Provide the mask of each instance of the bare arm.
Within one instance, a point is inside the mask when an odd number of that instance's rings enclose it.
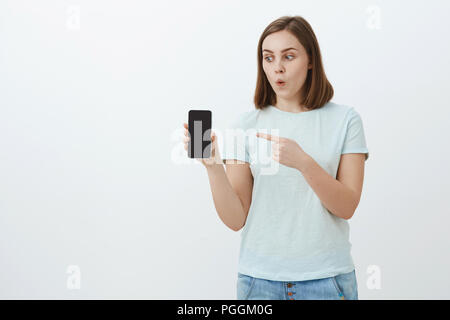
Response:
[[[308,183],[317,195],[325,207],[333,214],[344,219],[350,219],[353,215],[359,203],[361,195],[363,183],[365,154],[359,153],[354,153],[350,154],[342,154],[336,179],[323,169],[315,160],[310,157],[303,168],[300,170]]]
[[[245,224],[251,202],[253,183],[253,178],[250,168],[249,163],[236,160],[226,161],[226,172],[217,147],[216,135],[212,131],[212,156],[208,159],[199,159],[207,170],[211,191],[215,207],[218,214],[223,223],[231,229],[238,232]],[[187,151],[187,143],[189,140],[187,129],[187,124],[184,124],[185,130],[185,148]]]
[[[362,153],[356,153],[342,154],[340,161],[336,179],[325,170],[309,155],[301,148],[295,140],[263,133],[256,133],[257,137],[272,141],[272,158],[284,165],[298,169],[302,173],[306,180],[328,211],[336,216],[347,220],[352,217],[359,203],[362,190],[365,160],[366,154]]]
[[[230,228],[235,231],[240,230],[245,224],[251,202],[253,179],[248,163],[244,162],[237,164],[229,164],[229,160],[226,165],[226,173],[222,164],[218,164],[207,168],[208,175],[212,194],[216,210],[222,221]]]

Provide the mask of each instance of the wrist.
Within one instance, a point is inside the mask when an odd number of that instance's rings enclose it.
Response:
[[[204,164],[205,167],[207,171],[215,171],[221,168],[223,168],[223,163],[222,161],[220,162],[215,162],[212,164]]]
[[[313,160],[309,155],[305,153],[298,162],[297,168],[300,172],[304,173],[307,169]]]

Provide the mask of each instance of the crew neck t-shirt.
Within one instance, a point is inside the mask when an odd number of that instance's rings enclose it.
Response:
[[[324,278],[353,271],[355,267],[351,255],[351,244],[349,240],[349,225],[347,220],[338,217],[327,210],[299,170],[283,165],[271,158],[271,141],[256,136],[257,131],[295,140],[305,152],[333,177],[336,178],[341,154],[352,153],[365,153],[365,161],[369,155],[366,144],[362,120],[357,111],[352,107],[329,102],[320,108],[298,113],[283,111],[271,105],[239,114],[226,130],[221,152],[222,159],[235,159],[248,162],[254,179],[251,204],[245,224],[241,231],[241,239],[238,272],[257,278],[279,281],[299,281]]]

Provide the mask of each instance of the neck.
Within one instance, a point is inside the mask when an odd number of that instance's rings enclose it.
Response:
[[[296,99],[285,99],[277,96],[275,106],[280,110],[289,112],[298,113],[308,111],[308,109],[303,105],[298,102],[302,100],[300,99],[302,95],[300,92],[295,98]]]

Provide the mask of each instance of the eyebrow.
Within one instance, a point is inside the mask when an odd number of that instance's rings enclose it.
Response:
[[[282,52],[284,52],[292,49],[295,50],[299,51],[295,48],[290,47],[292,48],[287,48],[281,51]],[[271,52],[269,53],[273,53],[273,51],[266,49],[264,49],[263,52],[266,51]]]

